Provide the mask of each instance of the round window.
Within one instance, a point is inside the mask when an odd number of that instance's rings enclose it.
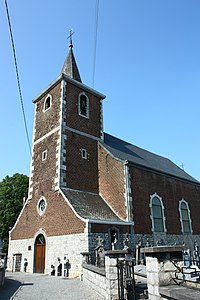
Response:
[[[38,211],[41,216],[45,211],[46,207],[46,201],[43,199],[41,199],[38,204]]]

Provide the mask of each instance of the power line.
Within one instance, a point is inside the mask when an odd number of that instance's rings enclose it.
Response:
[[[97,42],[98,28],[98,24],[99,8],[99,0],[96,0],[95,18],[95,24],[94,41],[94,46],[93,63],[93,72],[92,83],[92,87],[94,87],[95,74],[96,64],[96,56]]]
[[[31,145],[29,137],[27,125],[25,113],[23,101],[21,88],[19,74],[17,61],[15,48],[14,41],[13,37],[11,24],[8,7],[7,2],[6,0],[5,0],[5,4],[6,8],[8,22],[10,34],[12,47],[14,59],[15,68],[16,72],[17,81],[19,93],[20,101],[23,117],[24,124],[26,133],[27,140],[29,148],[30,153],[31,155]]]

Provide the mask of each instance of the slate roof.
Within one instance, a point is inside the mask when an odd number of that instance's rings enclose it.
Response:
[[[69,47],[69,51],[66,59],[62,68],[61,73],[63,73],[75,80],[81,82],[82,82],[81,79],[80,75],[72,49],[73,47],[72,43],[70,43]]]
[[[111,209],[102,198],[100,195],[86,192],[78,191],[73,190],[65,188],[61,188],[62,191],[70,203],[78,214],[80,216],[83,218],[88,219],[115,221],[122,221]]]
[[[104,135],[104,142],[102,143],[107,150],[115,157],[121,160],[126,161],[126,160],[131,163],[136,164],[140,166],[158,171],[167,174],[186,180],[194,182],[200,184],[200,182],[188,174],[182,169],[180,168],[169,159],[158,155],[138,147],[120,139],[106,133]]]

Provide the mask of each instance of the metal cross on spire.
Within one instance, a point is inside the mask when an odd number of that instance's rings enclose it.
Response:
[[[72,31],[72,29],[68,32],[70,33],[67,39],[70,39],[69,48],[73,48],[72,40],[72,36],[75,32]]]

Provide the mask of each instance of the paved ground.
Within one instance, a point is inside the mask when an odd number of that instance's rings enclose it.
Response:
[[[63,299],[72,300],[103,300],[95,292],[90,289],[79,279],[71,279],[46,275],[38,274],[19,273],[15,273],[7,272],[4,286],[0,288],[0,300],[48,300],[65,300]]]

